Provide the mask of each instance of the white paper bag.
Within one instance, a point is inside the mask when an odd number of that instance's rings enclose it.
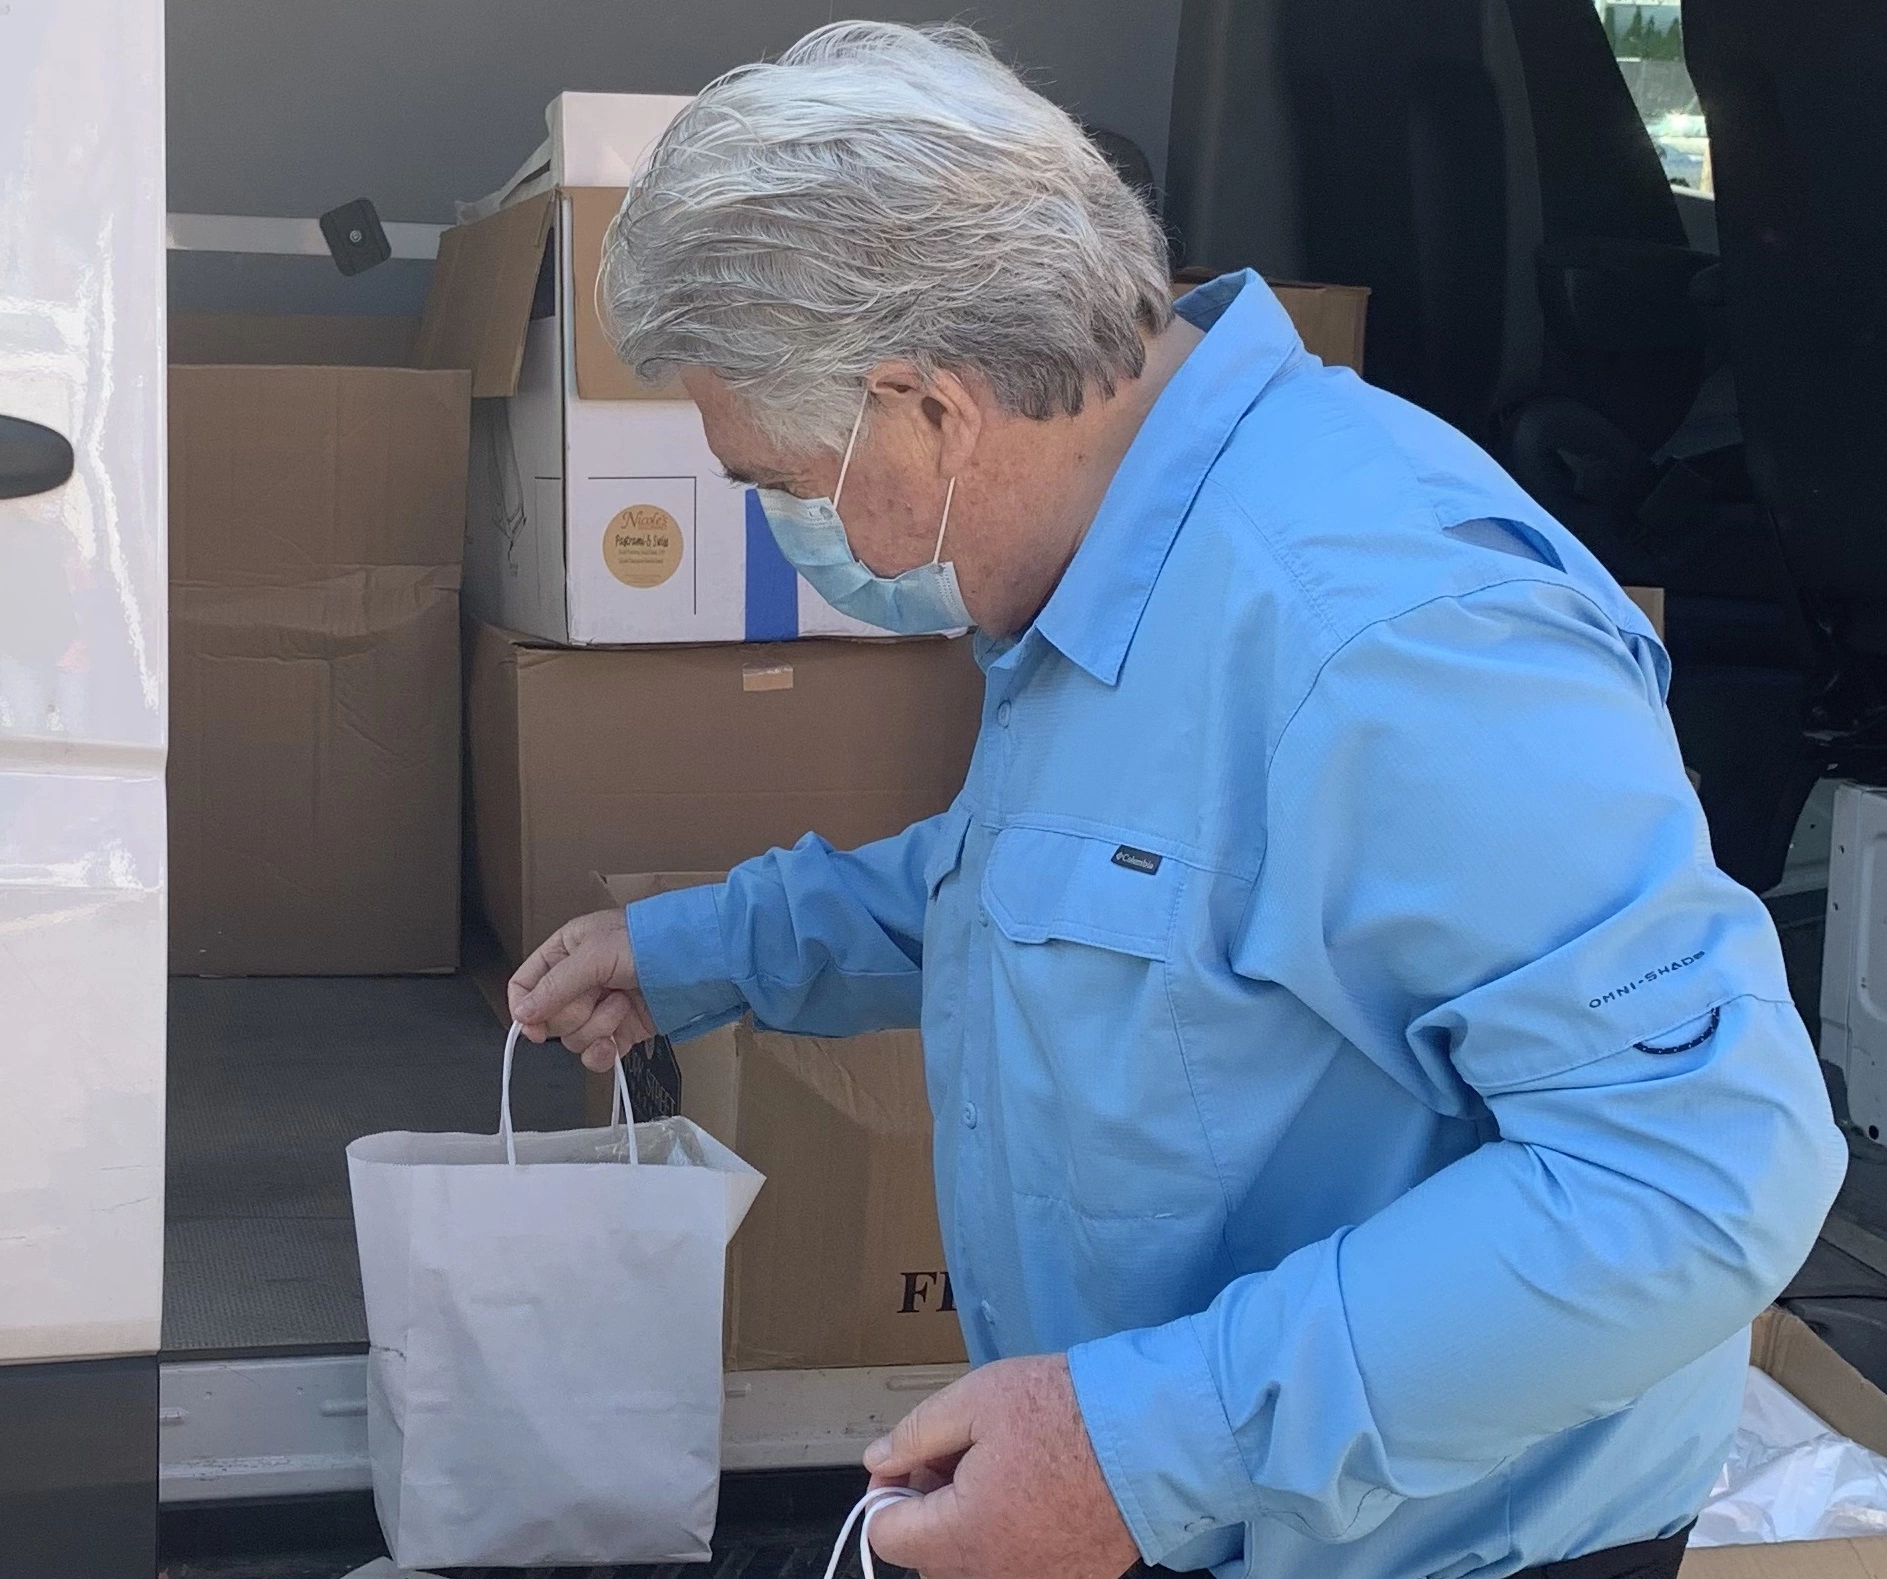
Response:
[[[706,1560],[717,1506],[723,1392],[720,1354],[725,1247],[763,1183],[758,1173],[688,1120],[513,1136],[508,1098],[517,1027],[506,1043],[498,1135],[389,1133],[361,1138],[347,1148],[370,1344],[367,1422],[376,1506],[393,1561],[405,1567],[594,1565]],[[617,1065],[618,1115],[628,1114],[627,1088]]]

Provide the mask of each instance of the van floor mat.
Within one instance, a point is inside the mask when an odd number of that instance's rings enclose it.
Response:
[[[496,1129],[503,1032],[469,976],[170,980],[168,1114],[163,1346],[166,1358],[202,1358],[365,1348],[366,1338],[344,1150],[357,1136],[389,1129],[490,1132]],[[520,1129],[565,1129],[582,1124],[583,1080],[576,1061],[555,1044],[520,1052],[514,1082],[514,1105]]]

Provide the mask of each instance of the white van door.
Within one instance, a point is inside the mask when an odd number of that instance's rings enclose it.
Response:
[[[164,1139],[166,639],[163,0],[0,0],[0,1578],[147,1579],[155,1572],[157,1361],[161,1303]]]

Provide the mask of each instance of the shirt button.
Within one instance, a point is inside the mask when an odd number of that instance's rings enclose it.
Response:
[[[999,706],[996,712],[996,719],[1000,727],[1009,727],[1012,711],[1012,706],[1010,702],[1004,701]]]
[[[990,924],[990,918],[989,913],[986,907],[979,904],[978,913],[978,917],[979,925],[986,927]]]
[[[967,1101],[963,1104],[962,1113],[963,1122],[966,1128],[975,1129],[977,1126],[979,1115],[975,1104]]]

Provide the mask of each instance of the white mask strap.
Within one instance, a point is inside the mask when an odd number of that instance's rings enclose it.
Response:
[[[953,500],[956,479],[952,477],[949,482],[941,521],[931,563],[935,564],[940,561],[941,549],[947,527],[951,505]]]
[[[842,457],[841,467],[832,498],[833,509],[837,510],[870,397],[868,388],[860,405]],[[939,563],[957,479],[953,476],[949,481],[931,564]]]
[[[841,468],[832,499],[833,508],[836,511],[857,440],[862,426],[862,420],[870,398],[870,392],[868,387],[862,399],[843,455]]]

